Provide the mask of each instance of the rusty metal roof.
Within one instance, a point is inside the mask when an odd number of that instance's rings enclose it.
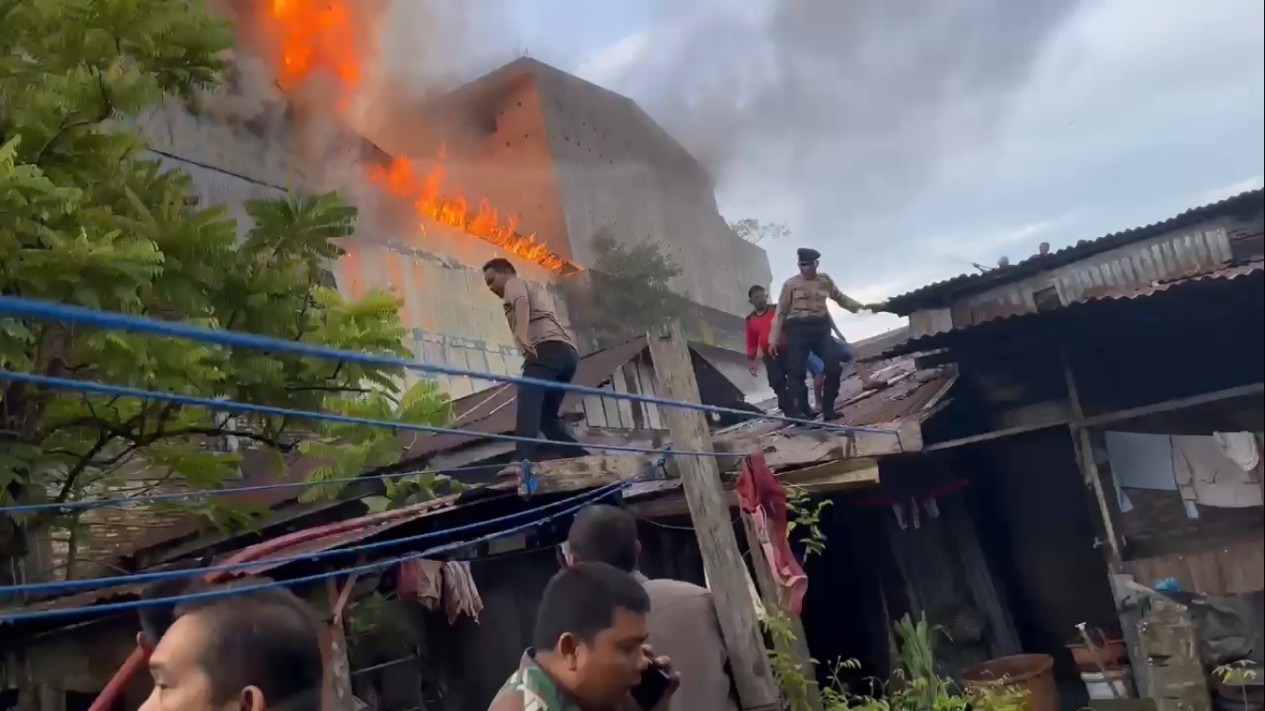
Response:
[[[302,531],[219,556],[211,565],[258,563],[249,567],[225,574],[224,578],[229,579],[262,574],[293,561],[291,559],[353,545],[407,524],[454,509],[461,505],[461,495],[455,494],[438,498],[392,511],[360,517],[349,521]],[[122,598],[136,598],[150,582],[138,582],[91,590],[28,604],[19,608],[26,611],[79,609]],[[321,529],[332,529],[337,526],[331,533],[321,535]]]
[[[1265,191],[1257,189],[1200,207],[1193,208],[1166,220],[1148,225],[1110,234],[1091,240],[1083,240],[1071,246],[1043,255],[1035,255],[1006,267],[999,267],[983,273],[967,273],[925,286],[889,299],[888,306],[893,312],[904,315],[927,306],[940,305],[961,293],[978,291],[1002,283],[1068,264],[1113,248],[1198,224],[1219,216],[1234,214],[1251,209],[1260,209],[1265,201]]]
[[[1024,321],[1106,302],[1138,300],[1169,293],[1180,293],[1188,289],[1214,285],[1218,283],[1242,279],[1259,279],[1265,275],[1265,262],[1256,261],[1228,267],[1211,272],[1129,288],[1088,290],[1077,301],[1053,310],[1036,312],[998,313],[995,317],[949,331],[924,336],[909,340],[889,350],[886,355],[897,355],[943,347],[950,339],[965,334],[975,334],[979,329],[1003,322]]]

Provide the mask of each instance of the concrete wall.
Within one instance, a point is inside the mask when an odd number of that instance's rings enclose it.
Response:
[[[409,334],[405,344],[419,362],[441,364],[502,374],[517,373],[522,360],[514,346],[499,302],[487,289],[477,267],[491,258],[506,255],[488,242],[432,224],[426,225],[406,207],[383,197],[377,188],[363,183],[343,192],[361,210],[356,234],[344,244],[347,254],[332,268],[340,291],[348,298],[357,298],[373,287],[391,289],[404,301],[400,317]],[[193,116],[173,103],[146,117],[138,126],[163,162],[192,175],[194,193],[208,204],[227,204],[245,231],[249,227],[241,204],[248,199],[283,197],[286,189],[313,190],[326,181],[321,171],[299,159],[284,141],[265,140],[244,129]],[[453,397],[461,397],[492,383],[442,375],[437,379]],[[542,268],[511,256],[523,278],[546,283],[552,276]]]
[[[671,284],[674,290],[695,302],[736,316],[747,313],[745,290],[752,284],[768,284],[772,276],[764,250],[735,236],[717,210],[712,185],[703,167],[631,100],[546,66],[536,72],[571,245],[577,262],[591,266],[595,260],[594,240],[604,234],[628,246],[647,240],[659,244],[684,272]]]

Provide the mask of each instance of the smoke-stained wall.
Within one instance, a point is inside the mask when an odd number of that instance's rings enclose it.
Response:
[[[506,256],[489,243],[423,221],[362,182],[343,191],[361,211],[356,234],[345,242],[346,255],[330,268],[343,295],[354,299],[372,288],[389,289],[402,299],[401,318],[407,333],[405,344],[416,361],[503,374],[517,373],[522,361],[514,345],[499,300],[489,292],[477,267],[493,257]],[[191,174],[193,192],[206,204],[224,204],[237,217],[243,232],[250,227],[243,205],[249,199],[284,197],[287,191],[315,190],[330,183],[327,175],[289,149],[286,141],[265,138],[245,128],[194,115],[173,102],[138,121],[138,128],[160,161]],[[440,376],[435,379],[455,398],[488,387],[492,383],[461,377]],[[547,284],[551,276],[541,267],[510,256],[524,279]],[[413,371],[407,379],[411,382],[420,375]]]

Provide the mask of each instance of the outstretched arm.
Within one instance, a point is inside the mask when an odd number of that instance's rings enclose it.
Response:
[[[851,312],[855,313],[865,309],[864,305],[848,296],[840,291],[833,280],[828,277],[829,289],[829,297],[843,308]]]

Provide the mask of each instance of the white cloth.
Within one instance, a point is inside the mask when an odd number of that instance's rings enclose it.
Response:
[[[1256,469],[1262,463],[1255,435],[1249,432],[1220,433],[1212,435],[1225,455],[1237,464],[1245,471],[1250,472]]]
[[[1196,504],[1215,507],[1238,508],[1262,506],[1263,500],[1260,478],[1257,471],[1245,471],[1237,461],[1226,455],[1217,438],[1210,436],[1173,436],[1173,464],[1176,480],[1189,516],[1193,518],[1199,517]]]

